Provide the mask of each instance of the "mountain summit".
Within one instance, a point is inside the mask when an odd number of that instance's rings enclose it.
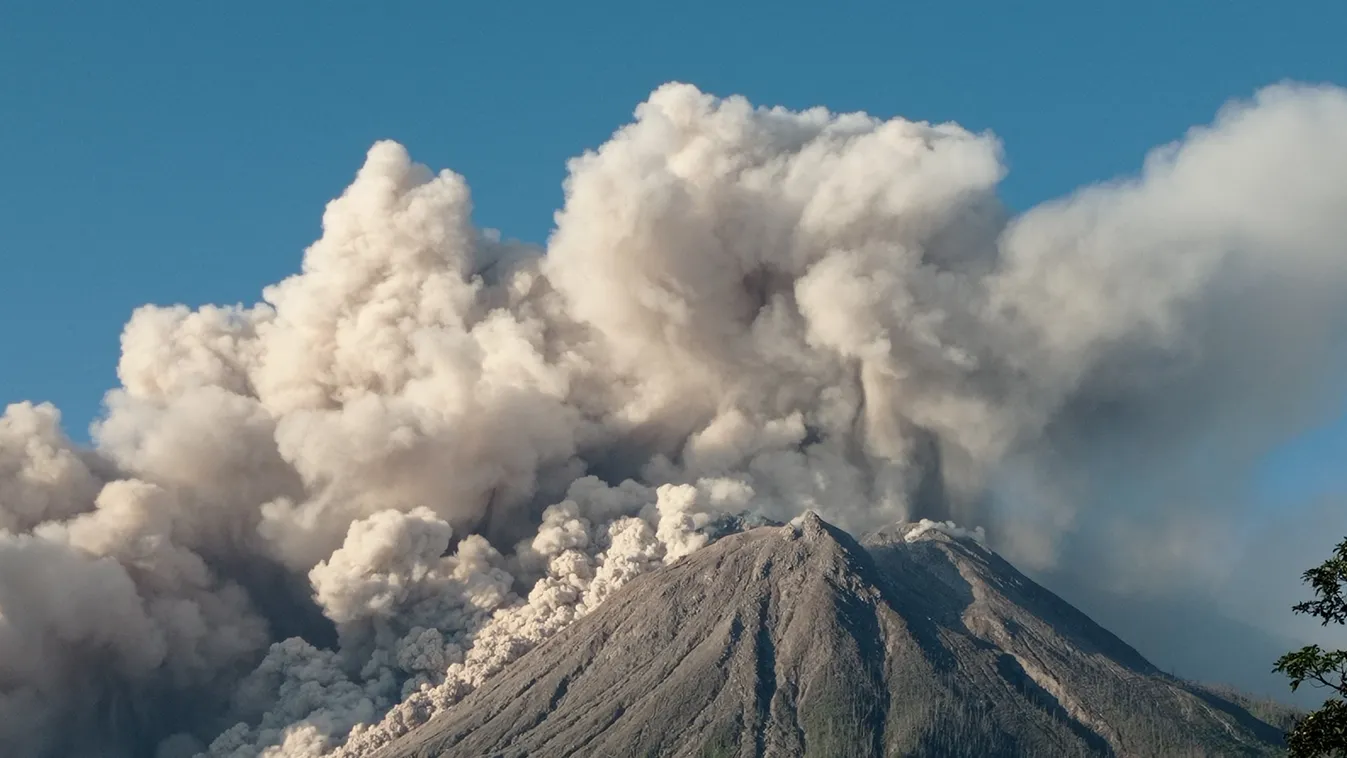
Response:
[[[381,758],[573,756],[728,758],[818,756],[822,758],[908,756],[1228,756],[1277,754],[1281,732],[1227,699],[1162,673],[1129,646],[963,533],[931,522],[894,526],[859,540],[809,513],[788,525],[758,528],[731,536],[627,585],[588,616],[525,656],[458,704],[386,748]]]

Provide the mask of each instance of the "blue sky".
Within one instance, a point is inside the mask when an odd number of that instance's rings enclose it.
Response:
[[[346,185],[373,140],[392,137],[406,144],[419,161],[465,173],[474,189],[479,223],[527,240],[543,241],[560,200],[566,159],[604,140],[658,83],[684,79],[716,94],[744,94],[756,103],[833,108],[961,123],[1001,135],[1011,169],[1003,196],[1020,209],[1080,185],[1137,169],[1146,150],[1210,119],[1222,102],[1283,78],[1347,84],[1347,58],[1340,53],[1347,8],[1340,0],[1088,3],[778,2],[583,3],[145,3],[129,4],[0,1],[0,337],[5,344],[0,401],[49,400],[63,408],[70,433],[80,439],[115,377],[119,330],[133,308],[142,303],[254,302],[263,286],[297,269],[302,249],[316,237],[323,204]],[[1270,502],[1347,490],[1347,421],[1330,419],[1271,458],[1255,485]]]

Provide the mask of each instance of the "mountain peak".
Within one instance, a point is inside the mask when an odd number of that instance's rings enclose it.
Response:
[[[951,521],[941,522],[927,519],[911,522],[899,522],[868,533],[863,540],[868,544],[878,544],[904,542],[909,543],[921,540],[953,540],[985,546],[986,537],[985,532],[981,527],[970,529],[962,527]]]
[[[934,522],[895,525],[867,536],[865,545],[810,511],[786,525],[763,527],[728,536],[670,565],[634,580],[589,615],[526,655],[472,694],[389,747],[385,758],[419,756],[769,756],[1272,755],[1280,733],[1232,703],[1162,674],[1117,638],[980,546],[975,533]]]
[[[809,510],[789,522],[784,528],[789,538],[800,538],[808,542],[835,544],[841,550],[864,552],[864,548],[848,533],[821,518],[815,511]]]

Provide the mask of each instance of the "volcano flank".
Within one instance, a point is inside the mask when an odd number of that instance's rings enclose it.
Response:
[[[810,513],[787,525],[762,527],[733,535],[627,585],[591,614],[533,651],[470,696],[380,752],[381,758],[448,756],[739,756],[1221,756],[1277,754],[1282,733],[1236,703],[1159,671],[1136,651],[971,538],[931,522],[893,526],[858,540]]]

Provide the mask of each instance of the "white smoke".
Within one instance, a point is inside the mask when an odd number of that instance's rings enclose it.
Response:
[[[942,534],[952,538],[972,540],[978,543],[984,543],[986,538],[985,529],[978,527],[971,529],[961,527],[951,521],[939,522],[928,519],[922,519],[914,524],[912,528],[903,534],[904,541],[911,543],[922,539],[930,534]]]
[[[1030,567],[1078,561],[1145,582],[1126,558],[1144,550],[1148,569],[1189,572],[1193,524],[1227,524],[1215,499],[1189,501],[1196,483],[1229,474],[1339,401],[1347,294],[1347,91],[1326,87],[1273,86],[1149,157],[1144,173],[1009,218],[994,195],[1004,171],[997,139],[953,126],[758,107],[671,84],[659,89],[604,146],[572,162],[565,203],[545,252],[473,228],[465,180],[416,165],[399,144],[375,144],[350,188],[325,210],[322,237],[304,255],[303,272],[267,289],[253,308],[140,308],[125,329],[119,379],[89,452],[71,446],[50,406],[12,405],[0,419],[0,748],[27,755],[361,756],[419,724],[597,605],[631,578],[699,549],[743,512],[783,521],[810,509],[853,531],[902,520],[981,539]]]

